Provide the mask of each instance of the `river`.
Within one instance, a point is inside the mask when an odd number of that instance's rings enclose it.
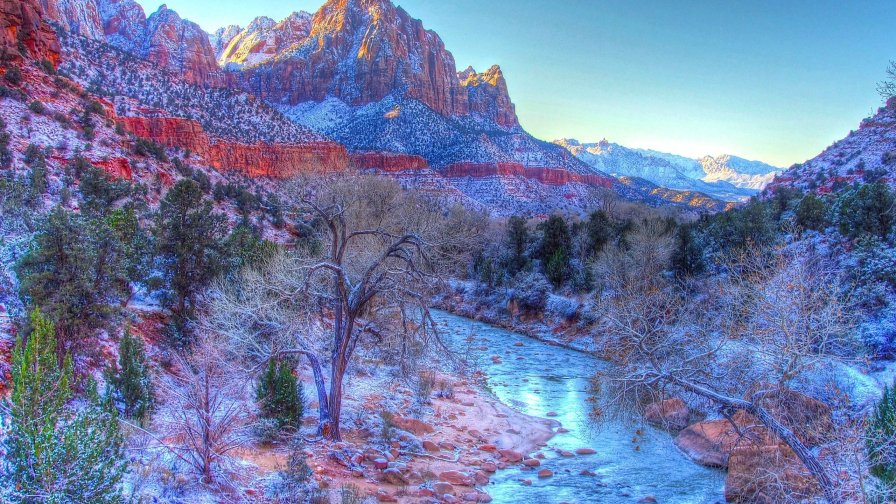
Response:
[[[568,432],[557,434],[541,452],[546,456],[541,465],[555,472],[552,478],[539,479],[535,471],[514,467],[497,472],[485,489],[496,503],[634,503],[651,495],[658,503],[703,504],[723,501],[724,472],[694,464],[675,447],[669,434],[645,425],[610,419],[596,423],[588,418],[591,404],[587,403],[589,379],[605,362],[588,354],[547,344],[523,335],[443,312],[433,312],[445,339],[458,352],[468,352],[470,348],[488,347],[487,351],[472,351],[474,363],[488,376],[488,389],[503,403],[525,414],[558,420]],[[593,448],[597,454],[569,457],[560,456],[559,450],[574,451],[580,448]],[[500,362],[492,362],[491,355],[500,355]],[[522,479],[532,480],[531,486],[522,485]],[[592,471],[596,476],[581,475],[582,471]]]

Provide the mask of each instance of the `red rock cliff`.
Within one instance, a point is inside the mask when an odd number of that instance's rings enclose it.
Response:
[[[467,90],[470,110],[474,114],[490,119],[502,126],[513,127],[518,125],[518,120],[515,110],[515,106],[510,99],[505,79],[499,66],[495,65],[483,73],[477,73],[472,67],[468,67],[465,71],[458,74],[462,86]]]
[[[440,172],[448,178],[457,178],[466,177],[477,178],[514,176],[538,181],[543,184],[557,186],[572,183],[580,183],[598,187],[610,188],[613,184],[613,179],[599,175],[574,173],[561,168],[541,167],[528,167],[515,163],[454,163]]]
[[[420,156],[389,153],[369,152],[367,153],[354,153],[350,154],[351,165],[355,168],[361,170],[375,170],[385,172],[408,171],[428,168],[428,162]]]
[[[316,142],[301,144],[269,144],[265,143],[249,144],[210,138],[198,123],[188,119],[169,117],[150,118],[142,117],[124,117],[119,119],[127,130],[139,137],[152,140],[168,148],[187,149],[204,159],[211,167],[223,171],[235,170],[250,176],[262,176],[274,178],[288,178],[302,173],[315,172],[335,172],[348,170],[349,161],[345,147],[332,142]]]
[[[51,27],[45,22],[43,9],[37,0],[0,0],[0,55],[4,60],[19,61],[25,57],[40,60],[50,60],[54,65],[58,65],[60,57],[60,45],[55,33]],[[24,47],[24,55],[20,49]]]

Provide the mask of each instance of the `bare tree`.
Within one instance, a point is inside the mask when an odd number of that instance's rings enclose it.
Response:
[[[817,482],[829,502],[841,501],[829,472],[771,404],[787,394],[786,383],[824,357],[836,356],[835,350],[845,343],[848,325],[838,292],[832,287],[835,273],[810,253],[800,250],[782,254],[784,259],[762,274],[755,272],[741,279],[746,283],[733,285],[718,279],[706,286],[696,310],[693,295],[687,297],[670,282],[625,280],[617,290],[607,310],[604,329],[609,338],[605,343],[617,365],[601,377],[614,404],[631,407],[675,393],[697,397],[719,408],[719,412],[739,432],[742,427],[733,420],[737,411],[747,413],[790,448]],[[739,265],[732,265],[729,270],[736,271]]]
[[[317,223],[308,239],[318,246],[305,247],[291,255],[274,259],[262,272],[246,272],[236,288],[221,288],[212,297],[209,326],[228,334],[237,347],[248,349],[256,362],[290,353],[306,356],[314,374],[319,404],[319,433],[328,439],[339,440],[343,392],[347,372],[360,342],[380,344],[390,338],[402,356],[437,339],[427,305],[444,273],[465,262],[470,249],[469,239],[480,231],[485,221],[458,209],[442,210],[438,204],[403,190],[392,181],[366,177],[332,177],[301,180],[292,191],[302,219]],[[329,352],[329,384],[325,383],[320,355]]]
[[[896,61],[890,61],[886,71],[886,78],[877,84],[877,90],[885,102],[896,95]]]
[[[176,357],[177,370],[164,387],[165,399],[161,414],[155,416],[160,422],[158,427],[163,436],[164,446],[197,472],[205,484],[214,483],[216,473],[228,460],[229,452],[243,445],[248,438],[246,429],[249,423],[250,415],[245,395],[246,383],[225,359],[221,350],[221,342],[207,335],[203,335],[197,340],[189,357]]]

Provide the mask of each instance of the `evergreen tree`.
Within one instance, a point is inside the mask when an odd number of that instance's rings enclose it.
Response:
[[[11,137],[10,133],[6,130],[7,124],[0,118],[0,169],[6,169],[10,167],[12,163],[12,155],[9,146]]]
[[[122,502],[118,487],[126,466],[122,451],[122,438],[118,430],[116,413],[110,402],[100,400],[94,384],[88,386],[87,406],[76,414],[66,406],[72,396],[72,366],[70,357],[66,356],[61,367],[57,358],[54,325],[36,309],[31,314],[32,332],[24,343],[17,339],[12,358],[12,392],[5,409],[9,412],[9,432],[5,442],[7,453],[4,471],[0,472],[0,482],[7,491],[9,501],[16,503],[113,503]]]
[[[529,240],[529,233],[525,219],[517,216],[512,216],[508,221],[506,242],[510,253],[507,266],[508,273],[512,276],[525,269],[528,263],[528,259],[526,255],[526,250]]]
[[[683,225],[679,229],[676,239],[676,247],[673,252],[671,259],[672,270],[679,277],[689,277],[702,273],[705,269],[704,252],[695,235],[692,225]]]
[[[538,249],[538,255],[542,262],[546,277],[556,286],[560,285],[569,277],[569,266],[571,247],[571,237],[568,225],[564,219],[557,215],[552,215],[548,220],[538,226],[542,233],[542,237]]]
[[[300,427],[303,414],[304,402],[304,392],[301,384],[293,373],[290,364],[285,360],[270,359],[260,379],[256,391],[256,396],[262,418],[274,419],[280,428],[289,428],[296,429]]]
[[[214,212],[212,202],[204,198],[202,191],[196,182],[184,178],[172,187],[161,202],[156,218],[155,233],[160,264],[168,289],[164,299],[165,306],[170,309],[174,317],[174,342],[183,345],[188,342],[187,322],[194,313],[197,293],[224,269],[226,257],[223,241],[226,231],[226,217]]]
[[[107,326],[118,311],[122,300],[130,295],[127,273],[127,250],[122,247],[120,239],[103,221],[91,220],[57,207],[49,216],[34,240],[32,247],[16,266],[21,283],[20,291],[31,305],[43,307],[56,323],[61,339],[61,354],[69,350],[99,329]]]
[[[869,419],[867,437],[867,446],[871,463],[871,473],[878,477],[888,488],[896,488],[896,387],[892,388],[886,387],[881,399],[874,409]]]
[[[118,368],[110,380],[118,398],[122,403],[124,416],[145,422],[153,406],[152,388],[150,370],[146,360],[145,347],[141,338],[133,336],[128,326],[124,332],[119,345],[119,351]]]
[[[613,231],[613,225],[606,213],[602,210],[591,213],[586,223],[585,228],[588,246],[588,253],[594,255],[599,254],[611,239]]]
[[[829,225],[828,210],[828,206],[824,200],[815,195],[810,193],[803,197],[796,209],[796,221],[798,225],[807,230],[823,231]]]
[[[98,168],[90,166],[86,171],[81,179],[79,188],[83,198],[82,210],[89,214],[104,216],[111,212],[115,204],[131,194],[131,186],[127,181],[113,180],[104,172]]]
[[[852,239],[858,238],[864,234],[875,236],[885,241],[891,232],[896,221],[896,197],[886,185],[881,183],[861,185],[845,192],[836,200],[834,212],[837,224],[842,234]]]

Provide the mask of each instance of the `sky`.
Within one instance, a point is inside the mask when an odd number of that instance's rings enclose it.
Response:
[[[883,78],[889,59],[896,59],[896,0],[807,1],[639,0],[396,0],[398,4],[440,35],[461,69],[471,65],[479,71],[500,63],[523,128],[541,139],[575,138],[587,142],[605,139],[631,147],[648,148],[690,156],[733,154],[786,167],[813,157],[854,128],[882,104],[874,86]],[[294,10],[316,11],[324,0],[167,0],[167,6],[211,32],[229,23],[244,26],[259,14],[281,20]],[[149,14],[159,6],[159,1],[139,0]]]

